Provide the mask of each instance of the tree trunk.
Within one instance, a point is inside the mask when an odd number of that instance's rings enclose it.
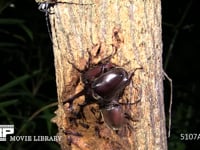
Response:
[[[132,150],[136,149],[161,150],[167,149],[164,107],[163,98],[163,81],[162,58],[161,16],[161,4],[160,0],[120,0],[78,0],[71,2],[68,0],[60,0],[51,7],[49,15],[52,33],[52,38],[53,44],[58,100],[58,109],[56,112],[56,117],[52,120],[57,124],[59,131],[58,135],[63,136],[60,142],[61,148],[66,150],[70,149],[93,150]],[[96,120],[99,115],[98,105],[94,104],[87,105],[84,110],[85,119],[81,118],[76,118],[72,119],[73,115],[68,103],[63,104],[62,102],[68,99],[83,89],[83,84],[80,78],[80,73],[71,65],[73,64],[82,71],[88,60],[88,50],[92,55],[92,64],[95,64],[102,59],[112,54],[115,49],[117,51],[116,55],[110,61],[125,69],[129,73],[136,68],[142,67],[142,70],[137,70],[133,78],[133,82],[126,88],[121,101],[128,101],[133,103],[140,99],[138,103],[131,105],[122,105],[124,112],[130,115],[133,119],[128,121],[118,133],[108,127],[105,123],[101,123]],[[73,111],[79,111],[79,104],[84,103],[84,96],[81,96],[74,100],[73,107]],[[92,112],[91,108],[97,110]]]

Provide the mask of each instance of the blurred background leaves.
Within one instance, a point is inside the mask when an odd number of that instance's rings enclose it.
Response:
[[[56,107],[47,109],[42,112],[33,118],[29,119],[34,113],[44,106],[57,101],[56,96],[56,91],[52,45],[52,44],[48,36],[44,14],[37,10],[38,5],[32,0],[0,0],[0,63],[1,67],[0,90],[0,124],[15,124],[15,135],[22,135],[26,136],[37,135],[55,135],[57,131],[56,125],[51,123],[50,121],[54,114]],[[26,149],[59,149],[58,143],[52,142],[1,142],[0,149],[17,149],[21,150]]]
[[[57,131],[57,126],[49,121],[54,115],[55,107],[44,110],[36,116],[30,119],[31,116],[42,107],[57,101],[56,96],[56,88],[54,67],[52,45],[47,30],[45,14],[37,10],[38,5],[32,0],[0,0],[0,64],[1,68],[0,83],[0,124],[15,124],[15,134],[24,135],[55,135]],[[200,21],[199,16],[200,12],[198,0],[179,0],[175,1],[171,0],[166,1],[162,0],[163,37],[163,66],[166,72],[173,80],[173,90],[172,125],[171,136],[168,140],[170,150],[176,150],[197,149],[200,145],[199,140],[181,140],[180,133],[199,133],[200,119],[199,103],[200,97],[199,93],[200,89],[200,67],[199,62],[200,38]],[[49,149],[54,150],[59,148],[58,144],[54,142],[1,142],[0,149],[14,149],[18,150],[29,149]],[[170,93],[168,80],[165,80],[165,101],[166,115],[168,115],[169,99]]]
[[[200,20],[198,15],[200,10],[198,7],[200,3],[198,0],[185,0],[179,1],[167,0],[169,1],[162,0],[162,6],[163,28],[163,45],[164,43],[163,59],[164,59],[163,63],[164,68],[167,73],[173,80],[173,96],[172,119],[172,123],[171,138],[168,139],[169,143],[169,149],[176,150],[181,150],[192,149],[194,150],[199,149],[200,144],[199,140],[190,139],[186,140],[181,140],[181,134],[191,134],[195,133],[200,134],[200,128],[199,130],[200,120],[200,114],[199,107],[200,93],[199,95],[200,87],[200,67],[199,63],[200,35]],[[169,94],[169,84],[165,80],[165,102],[166,114],[168,114]]]

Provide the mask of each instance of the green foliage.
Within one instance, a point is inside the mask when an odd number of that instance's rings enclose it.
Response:
[[[15,131],[14,135],[27,136],[35,136],[40,135],[51,136],[56,135],[57,130],[56,125],[49,122],[54,115],[55,107],[39,110],[43,107],[51,103],[56,102],[56,93],[55,78],[53,64],[53,55],[51,49],[51,42],[48,36],[44,15],[37,10],[37,5],[34,1],[28,0],[15,1],[13,0],[1,0],[0,3],[0,57],[1,66],[0,91],[0,124],[15,124]],[[29,149],[59,149],[58,143],[53,142],[1,142],[0,149],[10,150],[14,149],[18,150]],[[37,23],[42,21],[42,23]]]

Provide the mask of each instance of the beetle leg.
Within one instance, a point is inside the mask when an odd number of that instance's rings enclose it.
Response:
[[[73,131],[67,130],[62,131],[67,135],[72,135],[81,137],[84,136],[80,133]]]
[[[90,126],[89,125],[85,123],[79,122],[79,123],[83,128],[88,129]]]
[[[88,104],[85,103],[83,104],[79,104],[80,108],[79,113],[78,111],[78,116],[83,119],[86,120],[86,119],[83,109],[84,111],[84,107]]]
[[[130,62],[130,60],[126,62],[121,65],[121,67],[127,66]]]
[[[82,104],[78,104],[79,108],[80,107],[79,111],[76,115],[79,117],[77,118],[81,118],[85,120],[86,120],[86,118],[84,114],[84,107],[88,105],[89,104],[91,103],[89,103],[85,100]],[[87,99],[86,97],[85,99]],[[84,92],[83,91],[83,93],[84,93]],[[80,96],[81,96],[81,95],[80,94]]]
[[[85,71],[80,69],[76,66],[76,65],[68,60],[67,60],[69,64],[71,64],[73,68],[75,68],[79,73],[83,73]]]
[[[97,126],[96,125],[94,131],[95,129],[95,135],[99,138],[101,138],[100,131],[99,127]]]
[[[138,99],[138,100],[132,103],[128,102],[127,103],[119,102],[120,105],[133,105],[138,103],[142,100],[140,99]]]
[[[118,52],[117,51],[116,49],[113,53],[106,57],[101,60],[98,64],[108,64],[106,63],[110,62],[111,58],[115,56],[114,55]]]
[[[79,97],[85,94],[85,90],[84,89],[82,90],[81,91],[70,98],[66,100],[63,100],[62,102],[63,104],[67,103],[71,104],[69,105],[71,106],[74,100]]]
[[[94,115],[96,120],[97,120],[97,123],[101,124],[105,123],[101,120],[103,119],[101,114],[98,110],[93,107],[90,109],[93,114]],[[98,116],[95,114],[98,113]]]
[[[130,82],[131,80],[137,70],[143,69],[143,67],[139,67],[141,68],[135,68],[131,73],[129,76],[129,78],[127,82],[131,83]]]
[[[91,67],[91,64],[92,56],[91,52],[87,49],[88,56],[88,60],[86,64],[86,69],[85,70]]]
[[[125,118],[134,122],[140,121],[137,119],[133,119],[133,118],[130,114],[126,113],[124,113],[124,118]]]
[[[137,70],[142,69],[144,68],[141,67],[139,68],[135,68],[130,74],[127,81],[126,80],[125,86],[129,85],[132,80],[132,78]]]

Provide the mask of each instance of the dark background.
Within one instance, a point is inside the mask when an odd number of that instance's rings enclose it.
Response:
[[[32,0],[0,0],[0,65],[1,69],[0,82],[0,124],[15,124],[15,135],[55,135],[57,131],[57,126],[48,121],[54,116],[55,108],[46,109],[35,117],[30,118],[33,113],[37,111],[43,106],[56,101],[56,95],[55,74],[54,69],[52,45],[48,34],[46,25],[45,14],[37,10],[37,4]],[[170,150],[182,150],[191,149],[196,150],[200,145],[200,136],[198,140],[193,140],[190,134],[196,133],[200,135],[200,114],[199,103],[200,82],[199,77],[200,67],[199,62],[200,38],[200,15],[199,0],[162,0],[163,39],[163,64],[165,72],[173,79],[173,99],[171,136],[168,140]],[[49,150],[59,149],[58,144],[53,142],[1,142],[0,149],[14,149],[18,150],[29,149],[51,149]],[[166,115],[168,118],[169,98],[169,83],[165,79],[165,99]],[[181,134],[183,134],[185,139],[181,141]]]

